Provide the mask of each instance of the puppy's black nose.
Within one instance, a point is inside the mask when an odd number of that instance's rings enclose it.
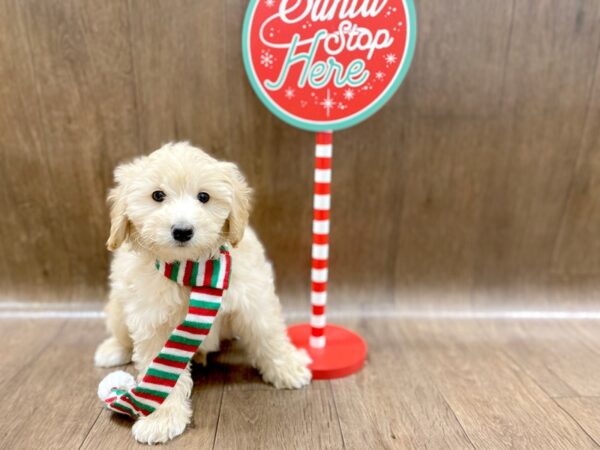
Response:
[[[187,228],[181,227],[173,227],[172,231],[172,235],[175,240],[181,242],[186,242],[190,240],[193,236],[194,232],[193,228],[185,227]]]

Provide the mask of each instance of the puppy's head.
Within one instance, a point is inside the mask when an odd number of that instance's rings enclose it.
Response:
[[[107,246],[109,250],[116,250],[124,241],[129,241],[134,248],[151,252],[157,258],[167,261],[203,258],[214,254],[223,242],[229,242],[234,246],[242,239],[249,215],[251,191],[240,172],[234,164],[217,160],[186,142],[166,145],[149,155],[119,166],[115,171],[116,187],[111,190],[108,199],[111,206],[111,228]]]

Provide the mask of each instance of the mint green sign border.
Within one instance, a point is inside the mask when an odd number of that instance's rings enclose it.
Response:
[[[392,97],[403,81],[410,67],[415,49],[417,28],[416,13],[413,0],[402,0],[408,15],[408,25],[409,29],[407,49],[399,70],[394,80],[380,97],[365,109],[347,118],[328,122],[318,122],[302,119],[288,113],[275,104],[264,91],[255,74],[249,51],[250,35],[250,22],[257,4],[263,0],[251,0],[246,12],[243,26],[242,39],[243,58],[245,69],[253,89],[262,102],[273,114],[283,121],[298,128],[310,131],[335,131],[351,127],[365,120],[378,111]]]

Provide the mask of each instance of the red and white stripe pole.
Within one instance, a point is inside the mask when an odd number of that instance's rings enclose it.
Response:
[[[317,132],[316,138],[314,184],[312,254],[311,275],[311,308],[310,323],[294,325],[288,328],[288,333],[294,345],[307,350],[312,359],[311,369],[314,379],[332,379],[349,375],[361,369],[366,358],[367,348],[363,339],[357,334],[345,328],[326,323],[326,310],[328,283],[328,269],[331,195],[332,163],[332,131]]]
[[[309,341],[310,347],[317,349],[325,347],[326,343],[325,329],[326,323],[325,312],[327,297],[330,215],[332,163],[332,132],[317,132],[316,139],[314,185],[312,259],[311,282],[311,333]]]
[[[365,362],[367,350],[364,340],[357,334],[345,328],[327,323],[325,313],[328,294],[328,287],[332,144],[332,131],[343,130],[371,116],[390,98],[404,78],[412,60],[416,35],[416,19],[413,0],[389,0],[387,7],[371,7],[369,1],[342,2],[347,6],[352,3],[351,8],[369,10],[369,14],[362,14],[360,27],[374,35],[382,31],[389,37],[384,44],[365,48],[349,48],[331,49],[321,43],[322,33],[333,36],[344,26],[345,13],[332,5],[339,2],[316,2],[311,0],[279,1],[250,0],[244,22],[242,42],[244,65],[252,87],[266,107],[282,120],[301,129],[316,133],[316,155],[311,277],[311,307],[310,322],[289,326],[288,332],[291,342],[298,347],[306,350],[312,359],[310,367],[314,379],[329,379],[342,377],[358,371]],[[299,35],[310,48],[312,57],[300,63],[305,69],[289,71],[289,67],[303,58],[294,41]],[[317,75],[317,64],[334,65],[346,73],[345,77],[335,77],[333,72]],[[303,12],[311,12],[315,27],[303,20],[288,20],[291,14],[295,17]],[[268,25],[276,23],[280,36],[267,38],[264,32]],[[331,3],[327,17],[323,17],[324,6],[319,3]],[[363,65],[354,72],[356,61]]]

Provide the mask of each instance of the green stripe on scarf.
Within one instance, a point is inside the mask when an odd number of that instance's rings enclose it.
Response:
[[[193,328],[202,329],[206,329],[210,330],[210,329],[212,325],[211,323],[205,323],[193,322],[186,320],[182,323],[182,325]]]
[[[179,377],[179,375],[157,369],[151,367],[147,370],[146,374],[154,377],[171,380],[177,380]]]
[[[124,405],[124,404],[117,401],[115,401],[114,404],[118,407],[123,409],[127,411],[130,416],[135,417],[138,415],[133,409],[128,406]]]
[[[151,389],[138,387],[134,389],[136,393],[137,392],[151,395],[163,398],[164,400],[168,395],[168,393]]]
[[[187,363],[189,360],[189,358],[173,355],[166,353],[161,352],[160,354],[159,352],[158,358],[169,360],[177,362],[182,362]]]
[[[149,405],[147,405],[138,401],[129,393],[125,394],[125,395],[131,402],[135,404],[138,408],[143,409],[151,413],[155,410],[155,408]]]
[[[190,299],[190,305],[194,307],[208,309],[214,310],[218,310],[220,306],[220,303],[192,299],[191,301]]]
[[[199,265],[194,263],[193,265],[192,263],[192,270],[190,279],[190,283],[192,286],[196,286],[196,280],[198,273],[198,267]]]
[[[218,285],[219,276],[220,272],[220,265],[221,265],[219,260],[216,260],[214,266],[212,274],[211,285],[216,286]]]
[[[180,268],[180,263],[181,262],[177,261],[172,264],[172,270],[170,279],[173,281],[177,281]]]
[[[172,342],[175,342],[187,345],[198,346],[202,343],[202,340],[191,339],[177,335],[172,335],[169,340]]]

